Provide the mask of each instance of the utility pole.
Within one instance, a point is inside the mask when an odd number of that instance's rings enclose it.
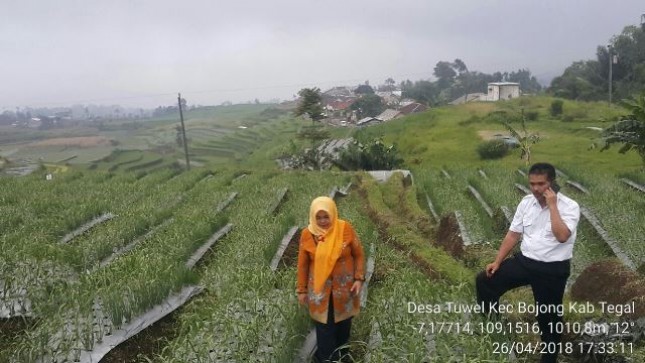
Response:
[[[610,43],[607,47],[608,51],[609,72],[608,75],[608,91],[609,95],[608,102],[609,107],[611,107],[612,103],[612,82],[613,62],[612,47]]]
[[[189,172],[190,169],[189,157],[188,153],[187,142],[184,123],[183,113],[182,108],[181,95],[182,94],[178,93],[178,104],[180,116],[181,125],[182,131],[183,143],[185,155],[186,163],[186,167]]]

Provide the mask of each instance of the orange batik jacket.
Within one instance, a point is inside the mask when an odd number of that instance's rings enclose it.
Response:
[[[307,293],[309,312],[312,319],[322,323],[327,323],[329,300],[330,294],[333,292],[334,322],[340,322],[358,314],[360,307],[360,292],[352,295],[350,290],[355,280],[364,281],[365,260],[363,248],[359,239],[350,223],[346,222],[343,234],[342,250],[327,281],[321,294],[314,293],[313,282],[316,249],[317,245],[316,239],[308,229],[304,228],[301,233],[298,257],[297,282],[297,293]]]

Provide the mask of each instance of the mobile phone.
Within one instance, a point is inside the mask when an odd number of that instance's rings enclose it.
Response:
[[[551,184],[551,189],[556,193],[558,193],[560,189],[560,188],[559,184],[555,181],[554,180]]]

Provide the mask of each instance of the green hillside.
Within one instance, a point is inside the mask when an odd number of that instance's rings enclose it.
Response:
[[[309,146],[295,135],[299,127],[308,123],[285,114],[274,117],[258,106],[204,109],[189,116],[187,124],[192,156],[199,164],[184,172],[181,150],[170,145],[176,123],[160,119],[133,131],[159,143],[147,149],[120,149],[88,165],[71,165],[47,180],[43,169],[23,177],[0,177],[0,251],[0,362],[82,362],[141,321],[142,317],[181,301],[176,309],[108,352],[101,362],[294,362],[313,325],[295,295],[297,236],[290,239],[283,256],[277,255],[283,239],[293,227],[304,228],[311,199],[352,183],[346,196],[336,196],[340,215],[354,225],[368,257],[375,261],[365,306],[353,321],[350,351],[354,362],[537,362],[538,356],[528,350],[539,341],[533,314],[514,311],[493,322],[476,313],[447,311],[445,305],[473,306],[475,300],[474,277],[493,258],[507,227],[504,210],[512,210],[525,194],[517,185],[526,185],[526,167],[516,151],[500,160],[481,162],[475,149],[482,140],[503,131],[498,118],[537,112],[537,118],[528,124],[544,138],[533,148],[533,159],[556,164],[563,190],[596,217],[580,221],[566,303],[634,303],[637,311],[623,314],[565,311],[568,330],[562,362],[606,361],[644,362],[645,342],[637,319],[645,316],[645,195],[620,179],[624,177],[642,186],[645,181],[640,160],[635,154],[587,150],[597,132],[585,127],[605,127],[623,112],[600,103],[565,102],[563,116],[550,116],[551,98],[535,97],[499,103],[481,103],[439,108],[363,129],[342,126],[330,130],[334,137],[380,137],[397,144],[414,179],[411,184],[398,173],[382,184],[361,171],[279,171],[275,159],[292,150]],[[529,287],[505,294],[503,302],[516,306],[533,302]],[[608,332],[590,338],[604,322],[626,331],[635,338],[618,340]],[[588,349],[591,341],[612,344],[613,352]],[[482,201],[477,200],[468,187],[478,191]],[[418,313],[419,305],[434,312]],[[205,253],[197,263],[194,253]]]

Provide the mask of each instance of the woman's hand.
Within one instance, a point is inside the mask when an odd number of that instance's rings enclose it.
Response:
[[[360,293],[362,285],[362,281],[358,280],[355,280],[350,290],[350,293],[353,295],[357,295]]]
[[[306,293],[298,293],[298,301],[300,305],[304,306],[308,304],[308,294]]]

